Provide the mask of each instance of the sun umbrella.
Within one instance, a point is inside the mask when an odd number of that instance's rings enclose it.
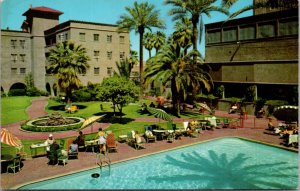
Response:
[[[285,121],[287,122],[291,122],[298,121],[298,106],[294,106],[286,105],[284,106],[282,106],[275,108],[273,115],[279,120]]]
[[[88,126],[101,118],[105,116],[106,115],[101,115],[103,116],[93,116],[84,121],[84,122],[80,128],[80,130]]]
[[[19,139],[6,129],[4,128],[2,128],[1,131],[1,142],[5,144],[10,145],[15,147],[23,145],[21,144],[23,143],[19,140],[21,139]]]
[[[196,105],[206,110],[211,113],[212,113],[212,111],[210,107],[205,103],[196,103]]]
[[[148,107],[147,106],[147,110],[153,115],[157,118],[167,121],[172,122],[172,117],[167,113],[163,110],[161,109],[159,109]]]

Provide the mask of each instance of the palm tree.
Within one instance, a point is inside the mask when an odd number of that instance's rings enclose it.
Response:
[[[204,27],[203,16],[206,15],[207,17],[211,17],[211,12],[215,11],[216,12],[224,13],[224,14],[228,15],[228,10],[222,7],[215,6],[214,3],[218,0],[165,0],[165,4],[169,4],[174,6],[169,12],[170,15],[174,15],[173,20],[177,20],[182,18],[183,17],[187,17],[191,19],[193,31],[192,40],[193,48],[194,52],[199,51],[197,50],[198,28],[198,23],[199,25],[199,42],[201,42]]]
[[[144,44],[145,48],[149,51],[149,58],[151,58],[151,51],[154,47],[154,34],[150,32],[148,32],[144,34]]]
[[[163,32],[159,31],[157,31],[154,35],[154,47],[156,50],[156,54],[160,48],[165,44],[166,40],[166,36]]]
[[[61,91],[65,91],[67,101],[71,101],[70,100],[72,94],[72,90],[79,88],[81,84],[78,74],[85,74],[89,66],[87,62],[91,59],[87,55],[86,49],[80,45],[76,45],[72,42],[66,41],[55,45],[55,48],[50,50],[50,54],[48,58],[50,65],[48,65],[47,70],[48,73],[56,75],[58,80],[58,85]]]
[[[136,0],[133,7],[127,7],[125,8],[128,13],[128,14],[121,15],[120,19],[117,23],[120,31],[129,30],[129,31],[134,30],[138,33],[139,33],[139,41],[140,63],[140,75],[141,95],[143,94],[143,90],[142,86],[143,82],[143,36],[146,28],[147,29],[151,29],[151,27],[164,28],[165,26],[164,22],[159,17],[159,12],[158,10],[154,10],[154,5],[150,4],[147,2],[138,3]]]
[[[163,86],[165,86],[170,83],[171,85],[172,99],[174,115],[180,116],[180,105],[181,99],[185,99],[187,94],[187,87],[191,86],[194,87],[199,87],[203,85],[209,92],[212,86],[212,80],[208,72],[208,67],[200,60],[196,60],[199,62],[193,62],[191,57],[198,57],[195,55],[187,54],[185,56],[183,51],[177,43],[170,43],[163,47],[158,53],[158,54],[147,62],[147,67],[145,71],[145,78],[146,82],[145,85],[147,85],[158,79],[160,79]]]
[[[241,8],[235,12],[230,15],[228,19],[229,20],[234,18],[242,13],[243,13],[247,11],[252,10],[256,8],[276,8],[280,10],[298,8],[298,0],[267,0],[263,1],[255,3],[255,5],[249,5]],[[237,2],[241,0],[222,0],[222,7],[229,9],[230,8]]]
[[[131,50],[130,49],[130,53],[129,62],[133,64],[133,65],[138,64],[139,60],[138,59],[138,55],[137,51]]]
[[[192,45],[191,37],[192,39],[192,23],[190,20],[190,19],[184,17],[175,23],[175,31],[172,35],[172,37],[173,41],[179,44],[184,50],[185,56],[187,53],[188,48]]]
[[[117,76],[123,77],[127,79],[131,78],[130,77],[131,71],[134,65],[134,63],[130,62],[130,61],[127,57],[126,59],[119,62],[116,62],[116,65],[119,71],[119,74],[115,73]]]

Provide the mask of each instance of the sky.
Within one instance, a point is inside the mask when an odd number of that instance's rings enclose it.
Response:
[[[102,23],[109,24],[116,24],[122,14],[126,14],[125,7],[133,7],[134,2],[135,0],[1,0],[1,29],[6,29],[7,27],[12,30],[20,30],[21,25],[25,18],[22,14],[28,10],[30,6],[35,7],[43,6],[58,10],[64,13],[59,17],[59,24],[69,20],[77,20],[81,21]],[[151,4],[155,5],[155,9],[160,11],[160,15],[166,24],[166,29],[158,29],[163,32],[168,36],[174,32],[174,23],[171,16],[168,15],[168,11],[171,9],[171,5],[164,5],[164,0],[147,0]],[[213,12],[210,18],[204,17],[204,23],[206,24],[226,20],[227,16],[219,13]],[[139,36],[133,31],[130,32],[131,49],[139,52]],[[241,0],[229,11],[232,12],[246,5],[252,4],[253,0]],[[199,46],[199,50],[203,56],[205,54],[205,49],[204,38]],[[239,16],[242,17],[253,15],[253,11],[249,11]],[[148,51],[144,50],[144,60],[148,60]],[[220,0],[218,0],[215,5],[220,5]],[[138,0],[138,2],[145,2],[146,0]],[[153,28],[152,33],[158,30]]]

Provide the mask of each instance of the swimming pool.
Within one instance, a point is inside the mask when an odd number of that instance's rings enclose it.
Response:
[[[194,145],[128,161],[114,164],[110,168],[105,167],[101,170],[97,168],[61,177],[35,183],[24,186],[18,189],[35,189],[39,190],[44,189],[296,189],[298,186],[298,155],[297,153],[237,138],[223,138]],[[100,178],[94,178],[90,176],[94,173],[100,173]]]

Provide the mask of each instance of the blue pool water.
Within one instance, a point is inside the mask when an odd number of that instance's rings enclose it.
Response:
[[[19,189],[35,189],[39,190],[44,189],[296,189],[298,186],[298,154],[293,152],[236,138],[224,138],[191,146],[149,156],[120,163],[114,164],[109,168],[105,167],[101,170],[97,168],[90,170],[23,186]],[[94,173],[100,173],[100,178],[94,178],[90,176]]]

